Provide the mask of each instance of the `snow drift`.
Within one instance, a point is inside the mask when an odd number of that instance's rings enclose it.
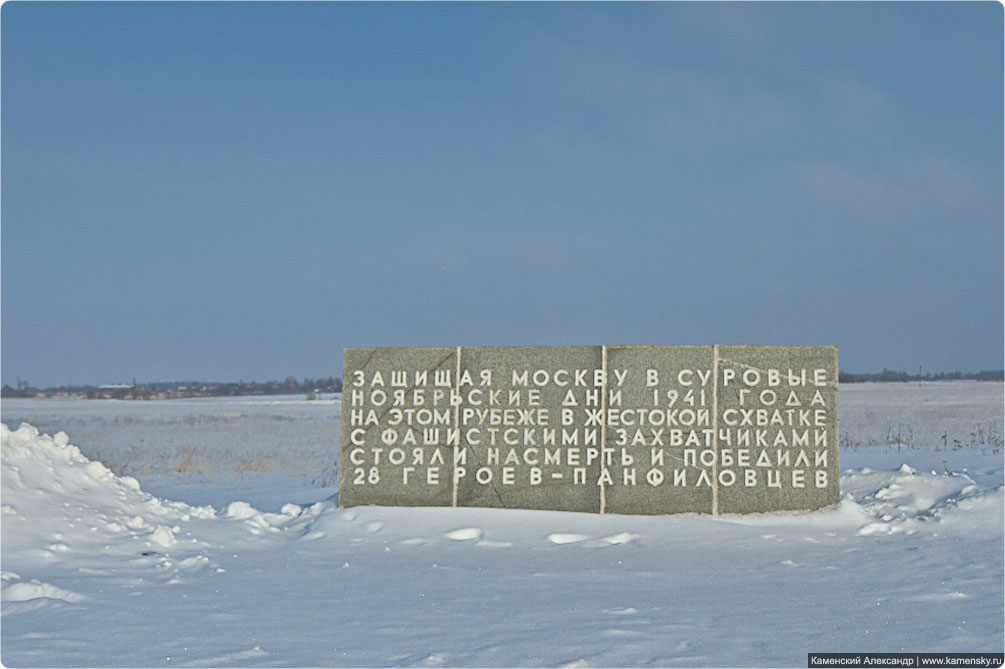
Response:
[[[300,508],[292,504],[285,514],[264,514],[238,501],[221,514],[212,508],[159,499],[142,491],[136,479],[128,476],[117,476],[101,463],[87,459],[62,431],[53,436],[41,435],[32,425],[24,424],[14,432],[5,424],[0,424],[2,456],[3,574],[0,598],[4,603],[46,599],[81,602],[83,595],[33,579],[26,582],[20,571],[61,563],[146,559],[155,564],[165,576],[210,566],[210,561],[201,552],[210,544],[197,538],[199,521],[241,520],[250,534],[273,530],[300,514]]]

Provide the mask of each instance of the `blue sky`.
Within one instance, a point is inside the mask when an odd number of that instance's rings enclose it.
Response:
[[[998,3],[655,3],[651,4],[49,3],[7,2],[2,14],[2,382],[20,377],[38,385],[167,380],[255,380],[340,374],[343,346],[695,343],[837,344],[843,370],[977,370],[1003,367],[1003,9]]]

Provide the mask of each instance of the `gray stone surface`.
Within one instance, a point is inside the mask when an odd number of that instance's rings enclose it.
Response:
[[[824,346],[581,346],[573,347],[490,347],[345,349],[339,504],[468,506],[643,514],[690,512],[737,513],[818,508],[839,501],[837,348]]]
[[[718,422],[726,437],[718,439],[719,465],[723,472],[734,472],[736,483],[726,486],[732,476],[721,472],[718,489],[718,513],[740,513],[817,508],[839,502],[837,347],[805,346],[719,346]],[[732,465],[722,465],[728,455]]]
[[[340,460],[339,465],[339,499],[341,505],[450,506],[453,502],[453,448],[447,444],[447,427],[456,423],[449,398],[456,361],[456,348],[372,348],[368,349],[345,349],[344,354]],[[406,373],[403,385],[393,385],[392,373]],[[442,384],[449,375],[446,385],[436,385],[437,374]]]
[[[613,381],[609,394],[606,442],[614,449],[610,473],[611,485],[605,487],[605,512],[640,514],[658,514],[674,512],[711,512],[713,499],[711,480],[700,486],[703,468],[685,464],[684,450],[707,448],[714,442],[712,430],[713,346],[607,346],[608,367]],[[675,476],[684,478],[681,485],[674,485]],[[619,386],[618,374],[623,374],[624,382]]]
[[[601,424],[589,425],[587,408],[601,409],[602,385],[597,385],[596,372],[601,369],[601,347],[574,347],[475,347],[461,349],[461,394],[463,402],[460,408],[461,445],[468,453],[466,476],[458,480],[457,505],[576,511],[600,511]],[[491,385],[480,386],[482,372],[491,372]],[[467,371],[474,385],[465,384]]]

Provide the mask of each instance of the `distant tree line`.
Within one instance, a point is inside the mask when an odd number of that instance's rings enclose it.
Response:
[[[23,398],[36,396],[38,392],[37,389],[31,388],[26,389],[22,388],[14,389],[9,384],[5,384],[0,391],[0,397],[11,398]]]
[[[332,377],[312,379],[308,377],[299,382],[293,375],[282,381],[250,382],[241,381],[235,382],[157,382],[143,385],[153,391],[169,391],[188,390],[206,396],[276,395],[288,394],[331,393],[342,392],[342,382],[340,378]]]
[[[5,398],[28,397],[78,397],[92,399],[167,399],[193,397],[302,394],[309,398],[315,398],[321,394],[342,392],[342,379],[337,377],[297,379],[291,375],[282,381],[251,382],[212,382],[192,381],[121,384],[112,386],[76,385],[53,387],[39,389],[19,381],[17,389],[5,384],[0,390],[0,396]]]
[[[880,372],[856,374],[845,372],[839,372],[839,383],[879,382],[941,381],[960,380],[998,381],[1005,380],[1005,370],[972,372],[946,372],[918,374],[912,374],[902,371],[890,370],[885,368]]]

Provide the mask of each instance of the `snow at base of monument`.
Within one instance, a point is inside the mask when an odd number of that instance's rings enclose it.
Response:
[[[712,517],[692,515],[649,517],[483,509],[359,507],[339,510],[333,498],[315,502],[298,486],[301,504],[280,503],[281,491],[258,490],[266,512],[239,498],[239,488],[214,495],[210,483],[172,487],[171,478],[151,479],[160,496],[81,454],[64,433],[46,436],[28,424],[12,431],[2,426],[0,611],[2,615],[2,662],[12,666],[803,666],[807,652],[914,651],[1001,652],[1003,627],[1003,478],[1001,448],[842,450],[842,503],[820,511]]]

